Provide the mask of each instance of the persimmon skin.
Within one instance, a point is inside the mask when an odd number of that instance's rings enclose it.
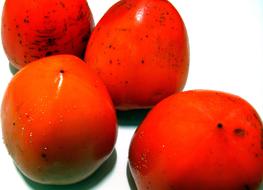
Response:
[[[121,0],[110,8],[96,26],[88,43],[84,59],[98,74],[102,78],[110,93],[116,108],[122,110],[145,108],[151,107],[164,98],[183,89],[187,79],[189,63],[189,50],[187,32],[181,16],[169,1],[159,0]]]
[[[134,135],[130,146],[129,155],[129,165],[136,184],[139,190],[149,189],[154,190],[171,190],[175,189],[186,190],[194,189],[211,190],[232,190],[257,189],[262,179],[263,173],[263,148],[262,123],[256,111],[244,100],[237,96],[217,91],[201,90],[194,90],[176,94],[165,99],[155,106],[138,128]]]
[[[32,180],[44,184],[71,184],[79,181],[91,175],[109,156],[113,150],[117,135],[117,130],[116,117],[114,107],[105,86],[102,82],[88,67],[84,62],[75,56],[67,55],[56,55],[38,60],[29,64],[18,72],[11,81],[5,93],[1,108],[2,130],[4,142],[17,167],[22,171],[22,173]]]
[[[91,32],[94,26],[93,17],[86,0],[54,0],[50,1],[44,0],[6,0],[3,8],[2,19],[2,40],[4,49],[11,64],[18,69],[22,68],[27,64],[42,57],[59,54],[72,54],[81,58],[82,58]]]

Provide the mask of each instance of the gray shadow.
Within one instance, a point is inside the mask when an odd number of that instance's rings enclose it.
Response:
[[[134,180],[130,170],[129,164],[127,162],[126,170],[126,174],[129,185],[131,190],[137,190],[137,188]]]
[[[11,73],[11,74],[15,75],[19,70],[20,69],[15,68],[9,61],[9,69]]]
[[[137,110],[121,111],[117,111],[117,115],[118,123],[121,127],[137,127],[143,120],[147,114],[150,110],[151,109],[140,109],[142,110]]]
[[[70,185],[45,185],[34,182],[25,176],[17,169],[29,187],[33,190],[88,190],[94,188],[100,183],[101,183],[106,176],[110,174],[114,167],[116,163],[117,157],[117,153],[115,149],[111,155],[91,176],[78,183]]]

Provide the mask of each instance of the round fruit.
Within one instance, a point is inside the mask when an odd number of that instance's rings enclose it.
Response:
[[[235,190],[250,189],[254,189],[258,188],[263,176],[263,128],[260,118],[254,109],[245,101],[237,96],[221,92],[202,90],[195,90],[176,94],[160,102],[149,114],[135,133],[130,146],[129,159],[129,165],[138,189],[165,190],[181,189],[179,190],[192,189]]]
[[[172,94],[181,90],[184,86],[188,75],[189,55],[188,39],[186,29],[182,19],[177,11],[169,1],[159,0],[121,0],[112,7],[108,11],[99,22],[92,34],[86,50],[85,61],[95,70],[105,83],[113,99],[115,106],[119,109],[131,109],[151,107],[164,98]]]
[[[109,156],[113,150],[117,134],[117,129],[115,111],[111,100],[105,86],[97,76],[92,73],[85,63],[75,56],[67,55],[58,55],[44,58],[29,64],[18,72],[11,81],[5,93],[2,105],[1,115],[2,121],[2,131],[5,144],[11,156],[22,173],[34,181],[45,184],[68,184],[77,182],[92,174]]]
[[[11,64],[19,69],[28,63],[42,57],[57,54],[72,54],[79,57],[83,56],[87,42],[94,24],[93,23],[93,18],[87,3],[86,0],[54,0],[50,1],[44,0],[6,0],[3,10],[2,17],[2,40],[4,49]]]

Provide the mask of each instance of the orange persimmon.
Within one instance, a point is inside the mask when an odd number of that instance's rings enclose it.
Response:
[[[75,56],[69,55],[56,55],[38,60],[27,65],[16,74],[9,84],[4,96],[1,111],[2,129],[4,142],[9,152],[15,163],[22,173],[34,181],[45,184],[69,184],[77,182],[92,174],[109,156],[113,150],[117,135],[117,128],[115,111],[110,97],[104,85],[101,81],[88,67],[85,63]]]
[[[169,97],[162,101],[150,112],[134,134],[130,147],[129,158],[129,165],[138,189],[165,190],[177,189],[182,190],[198,189],[207,190],[226,190],[257,189],[262,179],[263,173],[263,131],[261,119],[257,113],[249,103],[237,96],[221,92],[204,90],[194,90],[192,91],[182,92]]]
[[[117,109],[128,110],[126,109],[146,108],[151,107],[164,98],[183,89],[187,79],[189,62],[189,50],[187,32],[183,20],[175,8],[169,1],[159,0],[121,0],[110,8],[96,26],[91,36],[86,49],[85,60],[98,74],[104,81],[109,91],[115,105]]]
[[[9,60],[12,65],[19,69],[30,62],[46,56],[58,54],[72,54],[82,58],[91,32],[94,26],[93,18],[86,0],[36,0],[6,0],[3,8],[2,19],[2,40],[4,49]]]

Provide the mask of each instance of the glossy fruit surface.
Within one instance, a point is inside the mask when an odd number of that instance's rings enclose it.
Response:
[[[105,86],[97,76],[91,72],[85,63],[75,56],[67,55],[58,55],[44,58],[29,64],[18,72],[11,81],[5,93],[2,105],[1,115],[3,138],[8,151],[19,169],[28,177],[34,181],[46,184],[68,184],[77,182],[85,178],[94,172],[109,156],[113,150],[117,135],[117,129],[115,111],[111,100]]]
[[[263,173],[263,148],[262,123],[256,111],[245,101],[237,96],[221,92],[202,90],[196,90],[179,93],[169,97],[158,104],[149,114],[135,133],[131,143],[129,155],[129,162],[132,174],[139,190],[151,189],[152,190],[172,190],[176,189],[185,190],[195,189],[210,190],[230,190],[257,189],[262,179]]]
[[[3,10],[2,17],[2,38],[3,46],[10,63],[18,69],[30,62],[43,57],[58,54],[71,54],[82,57],[93,26],[93,18],[87,3],[86,0],[10,0],[6,0]]]
[[[93,31],[86,50],[85,61],[95,70],[105,83],[117,108],[122,110],[151,107],[164,98],[172,94],[181,90],[184,86],[188,75],[189,55],[188,39],[186,29],[182,19],[177,11],[169,1],[163,0],[121,0],[110,8],[100,21]]]

